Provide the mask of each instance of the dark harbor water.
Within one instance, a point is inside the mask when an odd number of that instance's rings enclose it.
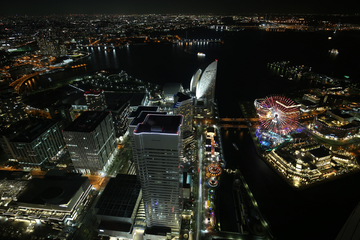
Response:
[[[269,76],[266,63],[277,61],[289,61],[294,64],[311,66],[314,72],[340,78],[347,75],[355,81],[360,81],[360,32],[339,32],[335,35],[331,32],[316,32],[312,33],[296,32],[285,32],[281,33],[260,31],[249,31],[245,30],[235,35],[228,35],[224,37],[224,44],[216,43],[182,46],[170,44],[166,45],[138,45],[112,50],[107,50],[96,48],[85,49],[92,53],[91,57],[80,61],[88,67],[56,73],[48,76],[40,76],[39,86],[42,82],[48,82],[49,77],[55,82],[65,78],[90,73],[104,69],[124,70],[130,75],[142,80],[162,84],[169,82],[181,82],[185,88],[189,87],[191,76],[200,67],[204,67],[215,59],[218,59],[218,66],[216,92],[221,117],[229,116],[233,117],[240,116],[239,101],[252,101],[256,98],[263,97],[270,94],[283,93],[313,86],[307,81],[277,81]],[[224,153],[228,168],[239,168],[246,180],[258,203],[260,210],[268,221],[275,237],[279,239],[334,239],[350,214],[360,200],[360,177],[359,173],[304,190],[295,190],[291,188],[283,181],[257,156],[249,134],[247,130],[222,130]],[[336,57],[330,55],[328,51],[333,48],[338,49],[339,53]],[[235,227],[231,225],[223,226],[223,230],[231,231]],[[204,52],[207,57],[197,57],[197,52]],[[231,143],[236,143],[240,150],[236,150]],[[330,35],[333,40],[327,40]]]

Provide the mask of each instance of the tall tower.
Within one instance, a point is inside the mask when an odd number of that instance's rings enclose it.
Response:
[[[180,230],[180,222],[182,206],[181,200],[182,196],[179,179],[180,177],[179,164],[183,156],[182,147],[181,125],[184,117],[180,115],[154,115],[148,114],[143,123],[140,123],[134,131],[135,143],[137,155],[136,163],[139,167],[140,182],[142,187],[146,216],[147,227],[170,227],[173,232]]]
[[[84,94],[88,108],[89,111],[103,111],[107,108],[106,103],[105,95],[104,90],[89,90],[91,91],[86,91]]]
[[[63,131],[64,140],[70,153],[71,159],[77,172],[85,173],[105,171],[117,151],[114,127],[110,112],[91,111],[87,111],[82,114],[65,129]]]

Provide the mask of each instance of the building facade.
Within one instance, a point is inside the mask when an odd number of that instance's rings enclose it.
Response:
[[[139,170],[140,181],[141,183],[146,216],[146,222],[148,227],[170,227],[174,233],[180,229],[182,203],[182,193],[179,180],[182,174],[179,170],[179,164],[183,157],[182,146],[181,125],[184,118],[180,115],[153,115],[149,114],[143,122],[138,125],[134,132],[135,143],[137,155],[136,166]]]
[[[139,162],[137,160],[137,153],[135,143],[134,131],[138,125],[138,124],[143,122],[148,114],[161,114],[166,115],[166,112],[156,112],[158,111],[158,107],[143,106],[139,106],[136,111],[131,112],[128,119],[132,121],[129,124],[129,136],[130,138],[133,155],[133,162],[135,163]],[[135,166],[136,175],[137,175],[139,179],[139,168]]]
[[[215,91],[216,80],[217,66],[217,60],[216,60],[210,64],[205,70],[202,74],[200,79],[198,82],[196,89],[196,95],[197,99],[204,98],[209,102],[213,102],[214,101]]]
[[[52,56],[57,57],[63,56],[67,54],[67,49],[64,43],[63,39],[59,38],[60,37],[51,36],[48,34],[40,34],[36,36],[37,43],[39,48],[42,55],[48,55]]]
[[[114,126],[112,121],[111,112],[87,111],[81,115],[70,125],[63,130],[63,135],[73,163],[75,170],[84,174],[87,173],[99,173],[102,171],[106,171],[111,161],[117,150]]]
[[[10,158],[16,160],[20,165],[24,167],[37,168],[45,166],[64,148],[65,144],[63,140],[61,132],[59,128],[59,123],[51,121],[38,121],[23,131],[13,139],[9,140],[4,137],[3,135],[2,142],[5,142],[5,146],[9,148],[8,151],[6,151]]]
[[[81,205],[85,205],[88,201],[92,186],[87,178],[75,173],[67,173],[66,171],[56,170],[50,170],[45,174],[44,178],[35,178],[31,179],[22,191],[17,196],[17,200],[10,202],[7,209],[1,213],[4,216],[22,221],[26,221],[31,222],[35,221],[49,224],[54,223],[59,223],[72,225],[76,216],[81,214]]]
[[[84,94],[85,98],[88,108],[89,111],[103,111],[107,108],[106,103],[105,95],[104,90],[89,90],[91,91],[86,91]]]
[[[11,123],[16,122],[20,120],[28,118],[28,115],[25,109],[25,105],[23,103],[21,99],[21,96],[16,93],[12,87],[5,87],[1,89],[0,90],[0,116],[3,121]]]
[[[114,127],[115,127],[115,134],[116,138],[121,138],[119,137],[124,136],[128,129],[128,117],[130,110],[130,103],[131,102],[128,101],[124,102],[120,102],[109,105],[106,111],[110,111],[112,115]]]
[[[192,135],[192,130],[193,110],[193,103],[192,98],[180,92],[178,92],[175,96],[174,101],[175,99],[174,104],[175,103],[173,107],[174,109],[174,113],[178,115],[183,115],[184,119],[183,117],[182,130],[183,136],[187,137],[191,135]]]

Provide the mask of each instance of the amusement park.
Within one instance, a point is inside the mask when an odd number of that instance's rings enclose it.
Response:
[[[216,219],[216,206],[215,201],[216,195],[216,191],[220,186],[220,178],[223,171],[221,165],[225,166],[223,162],[220,158],[220,156],[216,149],[218,147],[218,143],[215,139],[216,133],[216,128],[212,127],[208,127],[206,133],[206,142],[211,144],[206,144],[206,148],[205,154],[207,161],[208,165],[206,167],[205,180],[206,184],[204,188],[205,215],[205,219],[204,221],[205,225],[205,229],[208,231],[214,230],[218,230],[218,224],[219,220]]]
[[[324,143],[321,139],[314,137],[315,132],[311,130],[308,126],[299,122],[301,113],[301,105],[284,96],[276,95],[272,95],[261,99],[256,99],[254,103],[259,120],[259,126],[254,132],[261,150],[257,153],[272,167],[292,186],[297,188],[312,184],[326,179],[330,177],[334,177],[359,168],[354,157],[332,148],[330,145]]]
[[[283,96],[274,95],[272,96],[268,96],[263,99],[256,99],[254,104],[257,110],[258,115],[260,124],[255,133],[263,149],[268,151],[277,147],[286,142],[290,141],[290,134],[295,131],[299,131],[299,127],[298,122],[300,114],[300,105],[295,104],[292,100]]]

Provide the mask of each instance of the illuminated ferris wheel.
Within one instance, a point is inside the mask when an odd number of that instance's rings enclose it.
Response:
[[[299,105],[297,105],[290,99],[283,96],[272,95],[274,96],[269,96],[262,100],[257,108],[259,117],[260,125],[262,129],[265,129],[277,134],[285,135],[296,129],[298,125],[299,113],[300,115],[299,109]]]

